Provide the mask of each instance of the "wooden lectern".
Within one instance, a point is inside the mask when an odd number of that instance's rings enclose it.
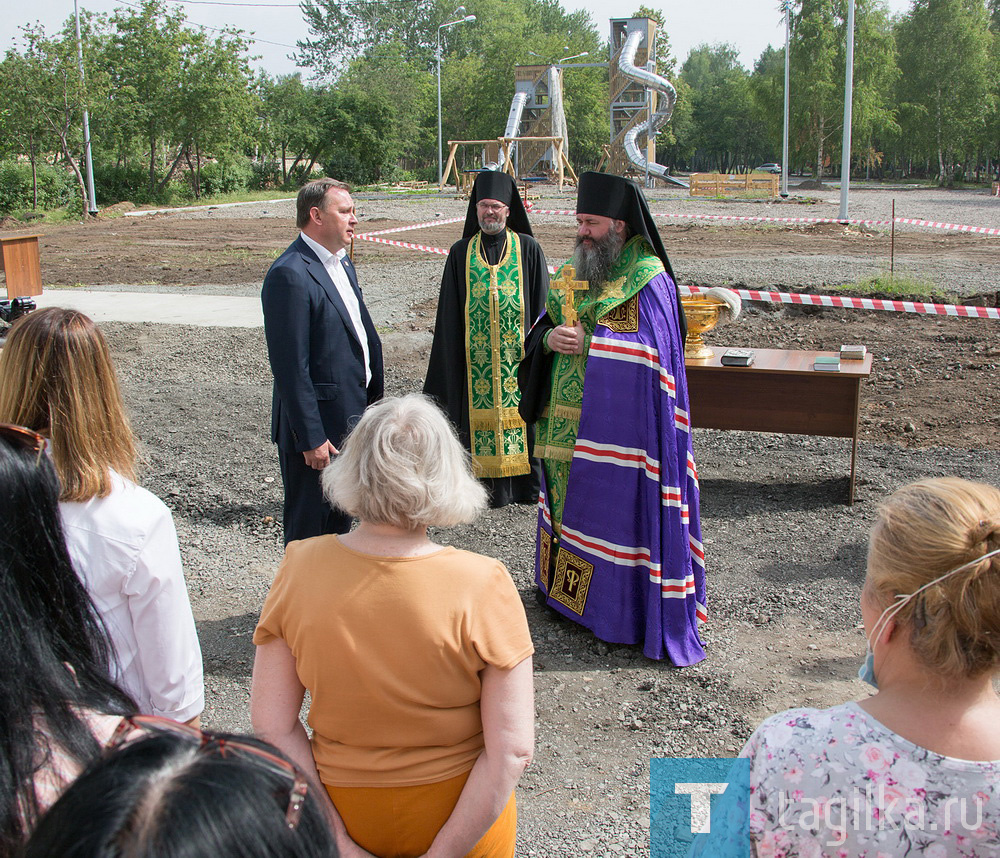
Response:
[[[7,299],[42,295],[42,283],[38,242],[40,235],[18,235],[0,236],[0,269],[6,272]]]

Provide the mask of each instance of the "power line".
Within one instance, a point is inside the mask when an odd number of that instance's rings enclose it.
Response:
[[[250,36],[240,36],[247,41],[255,43],[266,44],[297,50],[298,46],[275,42]],[[215,32],[231,34],[231,31],[189,21],[190,24]],[[130,2],[127,0],[117,0],[117,2],[123,5],[138,9],[144,8],[139,4]],[[220,3],[215,5],[231,5],[254,6],[259,4]],[[195,0],[171,0],[171,2],[195,2]],[[198,0],[198,2],[207,2],[207,0]]]
[[[223,0],[171,0],[171,2],[192,5],[203,5],[228,6],[258,8],[301,8],[300,4],[296,3],[251,3],[229,2],[223,2]]]

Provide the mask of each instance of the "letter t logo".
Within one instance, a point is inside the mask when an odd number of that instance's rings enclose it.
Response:
[[[691,821],[690,826],[693,834],[705,834],[710,833],[710,796],[724,793],[729,783],[675,783],[674,792],[678,795],[689,795],[691,799]],[[698,820],[699,816],[703,821],[699,824]]]

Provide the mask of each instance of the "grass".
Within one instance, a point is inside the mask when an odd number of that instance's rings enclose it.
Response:
[[[203,196],[197,200],[192,199],[185,202],[172,203],[170,207],[199,206],[209,206],[229,203],[269,201],[295,198],[296,191],[274,190],[266,191],[246,191],[208,196]]]
[[[9,212],[9,216],[27,225],[36,224],[53,224],[73,222],[80,222],[81,214],[64,208],[45,211],[27,209],[16,212]]]
[[[931,282],[904,274],[890,275],[887,271],[883,273],[857,282],[840,284],[836,287],[839,291],[860,294],[865,297],[882,297],[890,299],[899,299],[916,297],[933,299],[940,302],[954,303],[960,301],[956,294],[943,289]]]

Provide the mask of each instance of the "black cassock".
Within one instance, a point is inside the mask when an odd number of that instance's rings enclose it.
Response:
[[[470,449],[468,386],[466,352],[466,304],[467,286],[465,276],[467,254],[471,238],[463,238],[451,247],[442,277],[433,342],[423,391],[436,400],[456,427],[464,448]],[[521,244],[522,288],[525,335],[544,310],[550,278],[545,257],[538,243],[531,236],[519,234]],[[539,460],[531,458],[531,473],[517,476],[481,480],[490,493],[491,506],[500,507],[512,503],[536,503],[539,491],[541,468]],[[494,237],[483,233],[481,246],[489,265],[497,265],[506,249],[506,231]],[[534,446],[534,427],[529,425],[526,434],[530,451]]]

